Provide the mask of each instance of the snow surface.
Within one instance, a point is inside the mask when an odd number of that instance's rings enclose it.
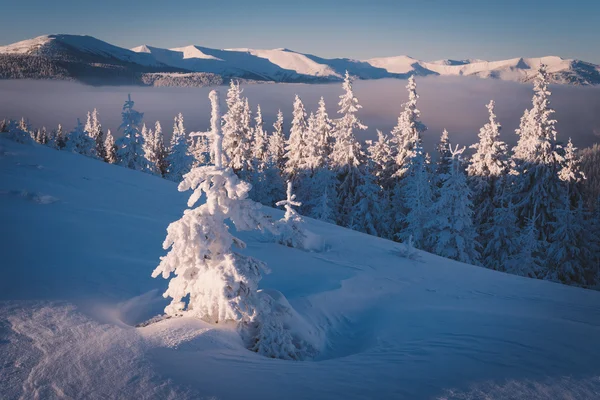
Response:
[[[496,272],[419,252],[414,260],[401,257],[401,245],[306,218],[307,227],[325,241],[320,252],[308,252],[282,246],[257,231],[237,234],[248,244],[247,253],[266,261],[273,272],[261,281],[261,288],[282,293],[305,323],[296,329],[312,329],[321,335],[322,351],[314,361],[296,362],[268,359],[246,350],[232,326],[213,326],[193,318],[172,318],[139,329],[133,326],[159,313],[168,302],[160,296],[167,282],[149,277],[161,257],[166,226],[181,216],[189,193],[177,193],[176,184],[153,176],[39,145],[20,145],[0,138],[0,273],[0,399],[107,398],[308,399],[325,398],[354,399],[591,399],[600,397],[600,293]],[[55,202],[37,202],[19,193],[50,196]],[[266,209],[277,220],[283,212]]]

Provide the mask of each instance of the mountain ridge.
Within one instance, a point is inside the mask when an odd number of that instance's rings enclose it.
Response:
[[[489,61],[476,59],[423,61],[404,55],[357,60],[350,58],[325,58],[284,48],[272,49],[251,49],[247,48],[217,49],[194,45],[166,49],[145,44],[129,49],[116,46],[90,36],[58,34],[42,36],[0,47],[0,79],[32,78],[37,79],[71,79],[90,84],[131,84],[148,85],[154,74],[169,75],[171,84],[177,86],[189,86],[189,79],[182,80],[183,74],[188,77],[192,74],[200,78],[199,82],[224,83],[231,79],[254,81],[298,83],[319,83],[340,81],[346,70],[358,79],[407,78],[411,75],[424,76],[471,76],[529,83],[541,62],[547,64],[552,83],[576,85],[600,85],[600,66],[576,59],[566,59],[556,56],[532,57],[519,57],[507,60]]]

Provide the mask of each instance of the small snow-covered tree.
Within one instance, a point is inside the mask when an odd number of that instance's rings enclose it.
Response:
[[[167,173],[168,169],[168,164],[167,160],[168,154],[168,150],[165,145],[164,136],[160,122],[156,121],[155,125],[154,134],[155,151],[156,159],[156,163],[160,176],[164,177]]]
[[[245,248],[244,242],[231,234],[226,221],[231,220],[237,231],[270,227],[270,223],[260,211],[260,205],[247,198],[251,185],[239,179],[232,169],[223,165],[221,125],[218,118],[213,118],[211,136],[215,165],[193,168],[179,185],[179,191],[193,190],[187,205],[191,208],[185,211],[183,217],[169,226],[164,248],[170,250],[153,272],[152,277],[171,278],[164,296],[173,298],[165,310],[167,315],[180,315],[184,313],[195,316],[211,323],[235,322],[248,348],[270,357],[298,359],[304,357],[301,343],[295,341],[276,314],[273,299],[265,293],[257,291],[262,272],[267,270],[266,265],[257,259],[235,252],[232,247]],[[214,111],[218,111],[218,94],[214,90],[209,94]],[[207,199],[203,204],[191,209],[203,196]]]
[[[419,120],[420,112],[417,107],[418,100],[417,87],[414,75],[411,75],[408,80],[407,88],[409,96],[408,101],[403,104],[403,109],[398,118],[397,124],[393,129],[391,133],[393,142],[395,146],[396,168],[396,176],[403,177],[406,173],[408,168],[407,164],[414,154],[415,145],[421,146],[421,134],[428,128]]]
[[[190,171],[193,161],[192,156],[189,154],[188,143],[183,122],[183,115],[180,113],[175,117],[174,122],[173,133],[171,139],[170,146],[167,158],[168,167],[167,171],[166,178],[175,182],[180,182],[185,174],[186,174]]]
[[[297,196],[292,193],[292,182],[288,180],[286,194],[287,196],[285,200],[278,201],[275,205],[284,207],[286,211],[283,219],[279,220],[277,226],[280,233],[279,242],[287,246],[297,248],[305,248],[306,234],[302,217],[295,211],[294,207],[299,207],[303,204],[295,200]]]
[[[104,143],[104,147],[106,152],[106,156],[105,161],[111,164],[116,164],[118,161],[116,144],[111,132],[109,128],[106,134],[106,138]]]
[[[123,136],[117,140],[117,145],[118,149],[117,154],[119,164],[131,169],[142,171],[146,168],[146,161],[144,157],[143,146],[143,138],[140,131],[140,125],[142,124],[143,114],[134,109],[134,101],[131,100],[131,95],[128,95],[128,100],[124,103],[122,113],[122,122],[119,129],[123,131]]]
[[[430,221],[429,226],[432,232],[433,248],[436,254],[469,264],[478,264],[480,259],[477,240],[477,234],[473,225],[473,205],[471,201],[471,191],[467,183],[467,179],[461,165],[461,158],[464,148],[459,149],[457,145],[455,149],[450,148],[452,156],[450,166],[450,171],[443,178],[442,186],[440,190],[440,196],[436,201],[433,208],[435,217]]]
[[[106,156],[104,146],[104,135],[101,124],[99,120],[97,109],[94,108],[92,112],[88,112],[87,116],[87,120],[84,129],[87,133],[94,141],[96,144],[96,153],[99,159],[105,160]]]
[[[296,95],[293,107],[293,117],[291,125],[290,134],[285,148],[286,152],[284,156],[286,160],[285,168],[285,172],[288,178],[292,179],[297,175],[303,172],[308,168],[306,159],[307,147],[305,140],[308,126],[307,123],[307,117],[305,109],[300,97]]]
[[[268,143],[268,156],[270,161],[279,169],[281,174],[284,174],[285,164],[285,147],[286,141],[284,133],[283,120],[283,114],[280,109],[278,112],[276,121],[273,125],[274,129],[273,133],[269,136]]]
[[[160,147],[159,143],[157,141],[157,137],[155,133],[152,129],[147,129],[144,123],[142,131],[144,138],[144,145],[143,147],[145,159],[147,160],[147,167],[146,171],[154,175],[161,175],[159,167]],[[160,129],[160,124],[158,124],[158,128]]]
[[[84,155],[90,157],[96,158],[96,154],[95,141],[89,137],[79,119],[77,119],[77,124],[75,128],[69,133],[68,140],[66,144],[66,150],[76,153]]]

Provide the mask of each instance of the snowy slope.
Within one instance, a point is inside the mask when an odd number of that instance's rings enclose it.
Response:
[[[261,281],[261,288],[279,290],[321,340],[321,353],[315,361],[293,362],[268,359],[246,350],[230,326],[214,326],[189,318],[166,320],[141,329],[132,326],[159,312],[167,302],[159,296],[167,282],[149,277],[163,251],[161,247],[167,225],[181,216],[189,193],[178,193],[175,184],[155,177],[39,145],[19,145],[0,138],[0,273],[0,399],[58,398],[287,399],[522,399],[597,399],[600,392],[600,293],[504,274],[420,253],[415,261],[400,257],[398,244],[312,220],[308,228],[323,239],[322,251],[306,252],[280,246],[258,232],[242,233],[248,253],[267,262],[273,272]],[[278,219],[283,213],[266,209]]]
[[[538,58],[518,58],[500,61],[468,60],[441,60],[430,62],[421,61],[407,56],[381,57],[361,61],[347,58],[328,59],[283,48],[270,50],[244,49],[215,49],[194,45],[169,49],[159,48],[148,45],[141,45],[130,50],[121,48],[88,36],[59,34],[44,36],[0,47],[0,56],[16,58],[5,65],[0,57],[0,76],[11,77],[31,76],[37,67],[39,78],[47,78],[48,73],[37,63],[22,57],[43,56],[49,59],[70,62],[55,66],[56,71],[69,66],[74,62],[94,66],[92,74],[100,80],[116,76],[134,76],[133,83],[144,84],[144,80],[134,79],[140,73],[171,73],[175,74],[195,72],[217,74],[227,79],[234,78],[280,82],[317,82],[340,81],[346,70],[361,79],[398,78],[404,79],[411,75],[472,76],[526,82],[530,80],[540,62],[547,63],[552,83],[583,85],[600,85],[600,66],[582,61],[551,56]],[[71,77],[82,80],[77,73],[81,68],[70,73]],[[15,65],[22,67],[15,73]]]

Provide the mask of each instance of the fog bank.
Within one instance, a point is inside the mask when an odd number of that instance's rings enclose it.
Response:
[[[87,111],[97,108],[103,125],[118,136],[121,108],[130,92],[138,110],[145,113],[145,121],[149,126],[159,119],[166,135],[170,135],[173,118],[179,112],[183,113],[187,131],[208,130],[210,108],[207,96],[211,88],[100,87],[93,87],[71,82],[47,81],[0,81],[0,117],[28,118],[34,127],[45,126],[49,128],[61,123],[67,131],[73,128],[78,117],[84,122]],[[451,142],[469,146],[476,141],[479,129],[487,120],[486,104],[492,99],[496,101],[496,113],[503,128],[503,140],[513,145],[517,140],[514,131],[524,110],[530,106],[532,85],[495,80],[460,77],[425,77],[417,79],[422,119],[429,129],[424,136],[425,147],[431,152],[443,128],[449,129]],[[555,110],[560,141],[565,141],[571,136],[577,147],[585,147],[600,140],[600,87],[552,86],[552,106]],[[301,97],[308,112],[315,110],[320,96],[324,97],[331,117],[335,117],[338,98],[342,90],[340,84],[256,84],[244,86],[244,95],[248,96],[253,112],[260,103],[267,126],[270,130],[278,109],[282,109],[288,129],[295,93]],[[376,128],[388,133],[395,124],[403,102],[407,100],[406,81],[391,79],[354,82],[355,93],[363,107],[358,115],[368,127],[367,131],[358,133],[361,140],[376,137]],[[226,87],[220,87],[222,104],[225,109]]]

